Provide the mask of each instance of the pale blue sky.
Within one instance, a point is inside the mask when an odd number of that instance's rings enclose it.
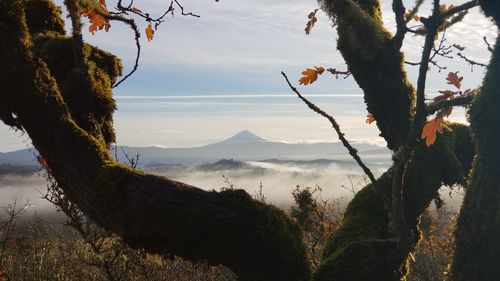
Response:
[[[318,7],[315,0],[221,0],[218,4],[211,0],[187,0],[181,2],[187,10],[201,15],[200,19],[176,15],[161,25],[152,42],[148,42],[142,37],[142,53],[139,71],[114,91],[119,106],[115,116],[118,144],[139,146],[158,145],[172,147],[201,145],[225,138],[243,129],[248,129],[268,139],[287,141],[335,141],[336,137],[327,122],[311,112],[293,96],[279,73],[284,70],[293,81],[297,81],[301,71],[314,65],[345,69],[341,57],[336,50],[336,33],[323,13],[318,12],[318,22],[309,36],[303,34],[308,12]],[[299,89],[339,119],[349,138],[380,143],[375,126],[365,124],[365,106],[353,78],[337,80],[325,73],[315,84]],[[489,54],[481,38],[486,35],[492,42],[497,30],[476,8],[460,23],[447,32],[448,41],[467,47],[465,53],[476,60],[487,62]],[[86,40],[123,58],[126,72],[132,67],[135,50],[130,30],[118,23],[113,23],[109,33],[101,31],[93,35],[85,33]],[[9,151],[25,147],[30,144],[27,138],[11,131],[4,125],[0,125],[0,151]],[[456,61],[443,61],[451,71],[460,71],[465,77],[464,86],[474,87],[480,84],[483,71],[476,67],[473,74],[464,62]],[[136,6],[153,14],[165,10],[170,1],[148,0],[135,0]],[[418,61],[422,40],[408,36],[404,48],[409,61]],[[428,86],[429,94],[446,87],[445,78],[448,71],[438,72],[432,69]],[[383,0],[384,20],[391,31],[395,27],[389,1]],[[416,67],[408,67],[410,78],[416,81]],[[137,20],[142,32],[147,23]],[[442,3],[456,4],[461,2],[449,0]],[[413,1],[405,1],[409,7]],[[114,1],[108,0],[109,7]],[[464,120],[462,115],[456,120]],[[429,11],[427,6],[422,13]]]

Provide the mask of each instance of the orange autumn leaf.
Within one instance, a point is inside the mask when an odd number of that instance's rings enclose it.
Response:
[[[299,80],[299,84],[307,85],[312,83],[317,80],[318,76],[318,74],[320,75],[326,70],[322,67],[315,67],[315,69],[309,68],[302,72],[303,78],[302,76]]]
[[[151,24],[149,24],[145,30],[146,36],[148,40],[149,41],[153,40],[154,32],[154,31]]]
[[[421,139],[425,139],[426,143],[428,147],[435,143],[436,139],[436,135],[438,131],[439,132],[442,133],[443,129],[443,118],[441,117],[437,117],[429,121],[427,121],[423,128],[421,135]]]
[[[38,155],[37,160],[42,168],[47,168],[48,166],[47,161],[43,158],[40,156],[39,157]]]
[[[366,123],[369,124],[373,123],[375,120],[372,114],[370,112],[367,116]]]
[[[309,14],[308,16],[309,20],[306,25],[305,31],[307,35],[308,35],[314,26],[317,21],[316,14],[318,10],[319,9],[316,9],[310,13]]]
[[[410,12],[408,12],[404,15],[408,21],[410,18],[414,20],[415,21],[419,21],[420,19],[421,18],[417,15],[415,14],[411,15],[413,14]]]
[[[138,8],[134,6],[135,7],[130,8],[132,9],[132,11],[140,13],[143,13],[141,12],[143,11]]]
[[[320,73],[320,75],[326,70],[322,67],[316,67],[315,65],[315,68],[319,75]]]
[[[460,72],[456,71],[458,72],[449,72],[449,73],[446,79],[447,80],[447,84],[453,85],[458,89],[460,89],[461,85],[461,81],[463,80],[463,77],[459,77],[458,74]]]
[[[94,9],[90,9],[82,13],[83,16],[88,18],[90,23],[89,29],[88,29],[90,33],[94,34],[97,30],[101,30],[103,29],[107,32],[108,32],[111,25],[110,24],[108,19],[104,18],[101,14],[108,14],[108,9],[107,11],[105,0],[99,0],[99,5]]]

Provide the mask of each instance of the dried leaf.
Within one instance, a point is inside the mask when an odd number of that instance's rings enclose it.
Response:
[[[438,132],[442,133],[443,129],[443,118],[441,117],[437,117],[429,121],[427,121],[423,128],[421,135],[421,139],[425,139],[426,143],[428,147],[435,143],[436,137],[437,132]]]
[[[449,73],[446,79],[447,80],[447,84],[453,85],[458,89],[460,89],[461,85],[461,81],[463,80],[463,77],[459,77],[457,74],[460,72],[456,71],[458,72],[449,72]]]
[[[130,8],[133,9],[131,10],[138,13],[142,13],[142,12],[139,8],[135,7]]]
[[[411,15],[413,14],[410,12],[408,12],[404,14],[405,17],[408,22],[410,18],[414,20],[415,21],[419,21],[420,19],[421,18],[417,15],[415,14]]]
[[[309,68],[302,72],[303,78],[302,76],[299,80],[299,84],[306,85],[311,84],[318,79],[318,74],[320,75],[326,70],[322,67],[318,67],[314,66],[315,69]]]
[[[105,15],[109,14],[108,9],[107,11],[105,0],[99,0],[99,4],[97,8],[88,10],[83,12],[82,14],[83,16],[88,18],[90,23],[89,27],[88,29],[90,33],[94,34],[97,30],[101,30],[103,29],[107,32],[108,32],[111,25],[110,24],[108,19],[104,18],[101,14],[105,14]]]
[[[369,124],[373,123],[375,120],[372,114],[370,112],[367,116],[366,123]]]
[[[315,68],[319,75],[320,73],[320,75],[326,70],[322,67],[316,67],[315,65]]]
[[[443,5],[440,5],[439,9],[440,13],[445,13],[455,7],[453,6],[455,5],[451,5],[447,6],[446,4],[441,4]]]
[[[317,21],[316,14],[318,10],[318,9],[313,10],[315,11],[310,12],[308,16],[309,20],[306,25],[305,31],[307,35],[308,35],[314,26]]]
[[[153,40],[154,32],[154,31],[151,24],[149,24],[145,30],[146,36],[148,40],[149,41]]]

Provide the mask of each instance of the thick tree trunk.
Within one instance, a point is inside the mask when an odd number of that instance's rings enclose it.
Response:
[[[477,153],[473,166],[471,177],[466,189],[466,194],[457,224],[456,235],[456,247],[452,270],[452,280],[461,281],[478,280],[487,281],[500,280],[500,268],[497,264],[500,260],[500,160],[500,123],[496,120],[500,115],[500,38],[497,38],[495,49],[479,94],[475,99],[470,111],[470,121]],[[495,0],[484,0],[479,2],[487,15],[493,17],[498,25],[500,21],[500,3]]]
[[[352,281],[369,280],[392,281],[398,281],[404,278],[407,273],[407,257],[409,252],[400,253],[398,244],[388,226],[389,220],[386,211],[370,184],[356,194],[355,198],[350,202],[345,214],[343,223],[339,229],[335,230],[329,238],[323,253],[321,265],[315,273],[313,280],[318,281],[329,281],[333,280]],[[418,229],[419,217],[428,206],[432,200],[438,198],[438,190],[443,184],[450,185],[463,182],[473,156],[468,128],[462,125],[450,125],[451,130],[440,136],[434,145],[429,148],[423,144],[418,146],[406,172],[404,196],[406,220],[414,236],[412,240],[414,248],[420,237],[420,233]],[[378,179],[378,183],[389,195],[392,187],[392,175],[390,170]]]
[[[402,250],[392,232],[387,212],[369,185],[357,194],[348,206],[342,226],[332,233],[324,250],[322,262],[314,277],[316,281],[337,280],[369,280],[394,281],[404,279],[408,269],[407,257],[420,238],[418,227],[419,217],[433,199],[438,198],[438,189],[444,184],[463,183],[473,157],[468,129],[454,124],[453,131],[439,137],[437,143],[430,148],[419,144],[408,165],[405,175],[403,194],[406,223],[414,237],[409,237],[411,245]],[[337,47],[340,51],[358,84],[363,90],[368,111],[375,117],[382,136],[387,142],[388,147],[395,150],[407,140],[414,106],[414,88],[408,80],[403,67],[404,61],[403,55],[393,42],[393,37],[383,26],[379,0],[319,0],[322,7],[336,23],[339,38]],[[393,187],[392,168],[378,180],[378,184],[385,189],[389,198]]]
[[[337,29],[339,38],[337,46],[357,83],[363,91],[368,112],[372,113],[380,130],[382,136],[387,142],[388,148],[394,150],[404,142],[409,131],[414,103],[414,88],[408,80],[404,67],[404,58],[402,53],[394,47],[391,33],[384,28],[381,17],[380,4],[379,0],[319,0],[322,7],[332,18],[337,24]]]
[[[242,190],[229,190],[221,192],[209,192],[159,176],[150,175],[116,164],[107,153],[106,144],[99,140],[77,125],[60,93],[59,86],[44,62],[33,54],[31,38],[28,33],[24,16],[24,0],[0,0],[0,51],[2,66],[0,70],[0,118],[7,116],[18,121],[30,137],[34,145],[48,164],[51,173],[71,201],[75,203],[94,220],[107,229],[116,233],[133,246],[143,247],[152,252],[177,255],[190,260],[206,260],[210,263],[227,265],[243,280],[308,280],[310,272],[300,230],[283,212],[271,206],[255,201]]]

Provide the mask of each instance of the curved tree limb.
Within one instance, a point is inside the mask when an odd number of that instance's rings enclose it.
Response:
[[[221,192],[209,192],[163,177],[145,174],[114,162],[107,152],[106,146],[76,124],[72,117],[56,83],[45,63],[33,55],[33,47],[24,19],[24,0],[5,0],[0,2],[0,31],[3,35],[0,41],[0,53],[3,59],[0,71],[0,109],[15,114],[48,166],[51,173],[71,201],[75,203],[94,220],[107,229],[116,233],[131,245],[145,248],[151,252],[176,255],[192,260],[206,260],[210,263],[227,265],[243,280],[307,280],[310,272],[300,230],[283,212],[271,206],[255,201],[242,190],[229,190]]]
[[[321,7],[331,17],[336,19],[339,38],[337,46],[357,83],[363,91],[367,109],[374,117],[382,136],[387,142],[387,147],[393,150],[402,145],[409,131],[414,103],[414,88],[408,80],[406,73],[403,68],[404,58],[399,48],[395,48],[392,35],[383,26],[379,1],[358,0],[320,0]]]
[[[362,168],[363,172],[367,175],[371,182],[375,192],[383,204],[386,211],[391,212],[390,202],[389,199],[381,188],[376,181],[375,177],[371,171],[364,163],[358,154],[356,149],[351,145],[342,132],[339,125],[335,119],[317,106],[311,102],[300,93],[290,82],[287,76],[284,72],[280,72],[285,79],[292,91],[312,110],[320,115],[324,117],[329,121],[336,132],[339,138],[357,164]]]

